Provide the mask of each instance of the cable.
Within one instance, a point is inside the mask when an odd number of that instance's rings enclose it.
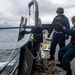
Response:
[[[35,20],[33,17],[35,17],[34,12],[34,3],[33,6],[33,16],[32,18],[31,12],[29,7],[29,26],[30,24],[30,16],[33,20],[34,22]]]
[[[17,45],[18,41],[17,41],[9,57],[6,62],[8,62],[6,64],[0,72],[1,74],[3,71],[7,66],[14,58],[15,57],[11,58],[14,52]],[[25,17],[26,17],[28,9],[28,7],[25,15]],[[30,14],[29,16],[29,25],[30,23]]]
[[[32,16],[31,14],[31,18],[35,21],[35,20]]]
[[[25,15],[25,19],[28,11],[28,7],[27,7]]]
[[[9,57],[7,60],[8,61],[10,61],[11,57],[15,50],[17,45],[18,41],[17,41]]]
[[[17,41],[13,49],[13,50],[10,55],[8,59],[6,60],[9,61],[10,61],[12,54],[13,54],[18,43],[18,41]],[[28,10],[28,8],[27,8],[25,16],[25,18]]]
[[[18,41],[17,41],[9,57],[7,60],[7,62],[9,62],[12,56],[12,55],[14,52],[17,45]],[[28,8],[27,8],[25,16],[25,18],[28,10]]]

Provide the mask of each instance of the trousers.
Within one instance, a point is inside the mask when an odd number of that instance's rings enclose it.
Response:
[[[71,60],[72,61],[75,56],[75,45],[69,44],[68,45],[59,50],[58,54],[58,58],[61,63],[64,70],[68,72],[72,71],[71,70],[70,65]]]

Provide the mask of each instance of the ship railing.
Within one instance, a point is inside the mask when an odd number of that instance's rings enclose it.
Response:
[[[0,70],[0,75],[3,75],[5,72],[5,75],[10,75],[10,74],[14,69],[15,66],[18,65],[19,60],[19,56],[20,52],[18,52],[14,55],[16,56],[12,56],[14,57],[9,60],[11,61],[8,61],[6,65]],[[11,66],[7,72],[5,71],[9,68],[7,68],[10,63],[11,65],[12,61],[17,57],[18,57],[14,63],[13,62],[13,66]]]

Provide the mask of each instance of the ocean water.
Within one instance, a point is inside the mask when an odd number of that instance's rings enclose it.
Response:
[[[24,44],[29,40],[29,35],[25,35],[23,39],[20,41],[19,42],[17,41],[18,39],[19,30],[13,29],[11,30],[0,30],[0,70],[7,62],[7,61],[11,54],[12,53],[12,57],[18,52],[20,51],[20,47]],[[12,52],[13,50],[15,52]],[[13,63],[15,61],[14,59]],[[10,65],[12,65],[11,63]]]
[[[19,30],[12,29],[14,30],[0,30],[0,70],[9,62],[7,61],[11,54],[14,49],[13,55],[12,53],[12,57],[18,52],[20,51],[20,47],[26,43],[29,39],[29,35],[25,35],[23,39],[20,41],[19,42],[17,41],[18,39]],[[0,75],[8,75],[6,74],[7,72],[14,63],[16,60],[15,58],[7,67],[3,73],[1,74]],[[73,75],[75,75],[75,69],[74,65],[72,65]],[[66,41],[66,44],[68,44],[70,40],[70,39]],[[74,64],[75,62],[73,61],[72,63]],[[19,56],[18,55],[18,57],[19,57]]]

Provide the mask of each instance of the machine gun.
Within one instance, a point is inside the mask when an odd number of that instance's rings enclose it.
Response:
[[[33,34],[33,40],[31,40],[28,48],[29,48],[29,50],[32,52],[33,55],[36,57],[37,57],[37,55],[39,55],[39,58],[35,59],[38,60],[40,58],[40,62],[42,64],[42,67],[41,67],[43,71],[44,69],[46,69],[45,64],[43,63],[42,57],[41,57],[41,51],[40,51],[41,43],[43,42],[43,31],[44,29],[51,29],[52,30],[53,29],[53,25],[52,24],[43,24],[41,23],[41,19],[39,18],[39,7],[38,7],[38,4],[36,0],[32,0],[29,4],[28,6],[29,6],[29,16],[31,14],[30,9],[32,5],[35,4],[35,25],[34,26],[26,26],[26,23],[27,21],[25,20],[25,24],[23,23],[24,22],[24,17],[21,18],[20,29],[19,31],[18,41],[20,41],[24,37],[24,35],[26,35],[26,34]],[[24,59],[23,58],[24,57],[24,49],[23,48],[25,48],[25,47],[22,48],[20,53],[20,61],[19,61],[18,75],[20,75],[22,73],[22,70],[21,71],[23,65],[22,65],[23,63],[21,63],[26,61],[23,61]],[[30,28],[31,30],[30,31],[26,31],[26,29]],[[25,72],[26,75],[30,75],[30,74],[28,74],[29,71],[28,72]],[[27,51],[27,48],[26,48]],[[37,53],[39,53],[37,54]],[[24,24],[24,25],[23,25]],[[24,25],[25,25],[25,26]],[[26,53],[26,52],[25,52]],[[28,62],[29,63],[29,62]],[[29,64],[30,65],[30,64]],[[26,68],[27,69],[27,68]]]
[[[26,61],[24,61],[25,56],[28,56],[24,54],[26,54],[25,51],[26,49],[28,53],[29,52],[30,56],[31,54],[28,50],[29,47],[29,50],[34,54],[32,55],[37,56],[36,52],[38,52],[41,64],[42,64],[42,70],[45,69],[45,66],[41,57],[41,56],[40,52],[41,54],[40,49],[41,44],[43,41],[43,30],[46,29],[51,29],[51,31],[54,27],[53,26],[55,25],[49,24],[43,24],[41,23],[41,19],[39,17],[39,9],[38,4],[36,0],[32,0],[29,4],[28,6],[29,8],[29,15],[31,15],[30,8],[31,10],[31,6],[35,4],[35,25],[31,26],[26,26],[27,22],[27,18],[21,17],[20,27],[13,27],[0,28],[1,29],[18,29],[19,28],[19,32],[18,41],[19,41],[27,34],[33,34],[33,40],[29,41],[31,42],[31,44],[27,46],[29,46],[28,49],[26,46],[28,45],[23,45],[25,46],[21,47],[20,54],[19,62],[18,71],[18,75],[21,75],[22,71],[23,63],[26,65],[24,67],[27,69],[28,68],[26,64]],[[28,71],[30,70],[26,71],[25,75],[29,75],[32,73],[28,74],[30,72]],[[25,30],[27,29],[32,29],[29,31]],[[30,63],[32,62],[28,61],[30,65]],[[25,18],[25,22],[24,24],[24,20]],[[35,49],[35,53],[34,51]]]

